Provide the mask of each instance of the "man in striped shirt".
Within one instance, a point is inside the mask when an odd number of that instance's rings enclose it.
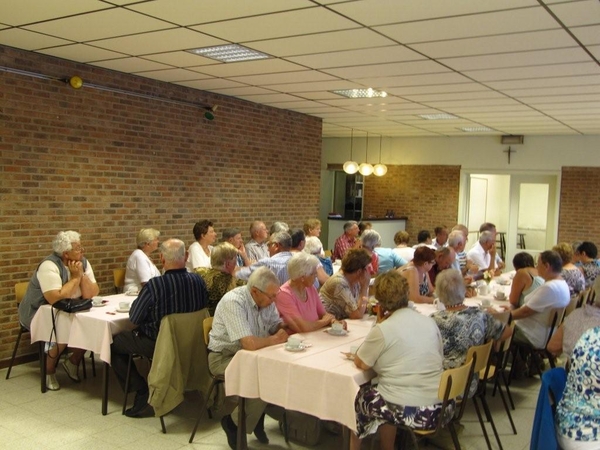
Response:
[[[130,321],[138,327],[132,331],[125,331],[115,336],[111,348],[111,364],[119,382],[124,390],[127,373],[129,355],[136,354],[152,359],[162,317],[170,314],[195,312],[208,306],[208,293],[204,282],[200,276],[186,271],[185,264],[188,256],[184,242],[178,239],[169,239],[160,246],[160,258],[164,271],[162,276],[152,278],[144,286],[131,306],[129,313]],[[136,392],[133,408],[125,410],[125,415],[129,417],[140,417],[148,408],[149,389],[146,381],[136,369],[135,364],[131,366],[130,379],[130,389]]]
[[[236,272],[236,277],[244,280],[248,280],[251,274],[260,267],[266,266],[276,275],[279,280],[280,284],[284,284],[289,278],[287,268],[287,264],[292,255],[291,251],[292,239],[289,233],[282,231],[271,235],[267,245],[270,253],[270,257],[262,259],[248,267],[244,267]]]

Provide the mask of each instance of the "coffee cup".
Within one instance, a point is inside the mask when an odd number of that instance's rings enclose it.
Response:
[[[119,309],[122,310],[129,310],[130,308],[130,303],[125,301],[121,301],[120,303],[119,301]]]
[[[339,332],[343,331],[343,323],[338,321],[334,322],[333,321],[331,328],[334,332]]]
[[[291,337],[288,338],[287,343],[288,347],[293,348],[298,348],[301,346],[301,342],[302,342],[300,338],[291,336]]]
[[[94,306],[98,306],[102,305],[103,301],[103,298],[98,296],[92,298],[92,303]]]
[[[496,298],[499,300],[504,300],[505,298],[505,292],[500,290],[499,289],[496,293]]]
[[[491,305],[491,300],[487,299],[482,299],[481,302],[481,306],[485,308],[490,307]]]

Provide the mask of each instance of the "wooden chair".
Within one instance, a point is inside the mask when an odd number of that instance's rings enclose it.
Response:
[[[207,360],[206,362],[206,366],[212,380],[206,396],[204,396],[203,401],[200,408],[199,415],[197,419],[189,440],[189,444],[193,442],[198,426],[204,415],[204,413],[207,409],[208,402],[214,390],[218,384],[225,383],[224,375],[216,375],[211,372]],[[209,334],[212,328],[213,321],[213,317],[209,317],[203,320],[203,333],[205,345],[208,346],[209,342]]]
[[[124,287],[124,282],[126,270],[125,268],[119,268],[117,269],[113,269],[113,276],[114,282],[115,294],[118,294],[122,292]]]
[[[414,447],[418,449],[418,440],[421,439],[431,437],[438,433],[444,426],[448,427],[456,450],[460,450],[460,443],[454,425],[462,416],[465,402],[460,402],[460,407],[456,399],[460,396],[466,398],[468,393],[469,381],[472,377],[473,372],[472,367],[472,361],[469,361],[458,368],[444,370],[441,376],[438,392],[438,398],[442,399],[442,406],[439,415],[439,419],[435,428],[431,430],[416,430],[408,426],[402,425],[398,427],[401,430],[408,431],[413,441]],[[453,416],[445,425],[443,420],[447,409],[451,402],[455,402],[461,411]]]
[[[19,322],[19,330],[10,362],[6,377],[6,379],[9,379],[12,368],[20,342],[23,332],[29,332],[29,330]],[[15,284],[15,295],[16,299],[17,309],[18,310],[20,304],[28,288],[29,282],[20,282]]]
[[[482,415],[477,401],[479,400],[486,416],[487,421],[491,424],[492,429],[499,447],[502,450],[502,445],[486,399],[486,382],[489,377],[489,359],[493,342],[492,339],[485,344],[470,347],[467,354],[467,361],[472,361],[473,365],[473,372],[478,374],[479,382],[475,393],[472,398],[474,407],[488,447],[491,450],[491,445]]]

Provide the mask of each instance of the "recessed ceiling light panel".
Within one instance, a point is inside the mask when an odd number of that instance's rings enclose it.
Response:
[[[435,114],[423,114],[418,116],[422,118],[429,120],[444,120],[459,119],[458,117],[451,114],[443,113],[439,113]]]
[[[482,132],[495,131],[490,128],[481,126],[479,127],[468,127],[458,128],[462,131],[467,132]]]
[[[338,90],[330,91],[336,94],[344,96],[350,98],[367,98],[380,97],[384,98],[387,97],[387,93],[383,91],[378,91],[371,88],[361,88],[359,89],[354,89]]]
[[[229,44],[231,45],[226,45],[193,49],[187,50],[188,52],[213,59],[223,62],[235,62],[252,60],[265,59],[269,58],[269,55],[235,44]]]

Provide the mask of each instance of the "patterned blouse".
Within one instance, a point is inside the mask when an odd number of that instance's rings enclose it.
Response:
[[[572,297],[578,294],[586,288],[586,281],[581,271],[577,268],[573,269],[562,269],[562,276],[565,281],[569,287],[570,295]]]
[[[586,289],[593,286],[595,280],[600,273],[600,266],[594,261],[585,263],[581,263],[581,268],[583,269],[585,281],[585,285]]]
[[[585,332],[575,346],[571,360],[571,369],[568,375],[565,390],[562,398],[558,405],[556,417],[558,433],[563,437],[577,441],[594,442],[599,441],[600,427],[600,327],[596,327]]]
[[[246,282],[236,278],[230,274],[213,268],[198,268],[194,271],[202,277],[205,282],[208,292],[208,306],[211,317],[214,315],[217,305],[223,296],[229,291],[235,288],[246,284]]]

